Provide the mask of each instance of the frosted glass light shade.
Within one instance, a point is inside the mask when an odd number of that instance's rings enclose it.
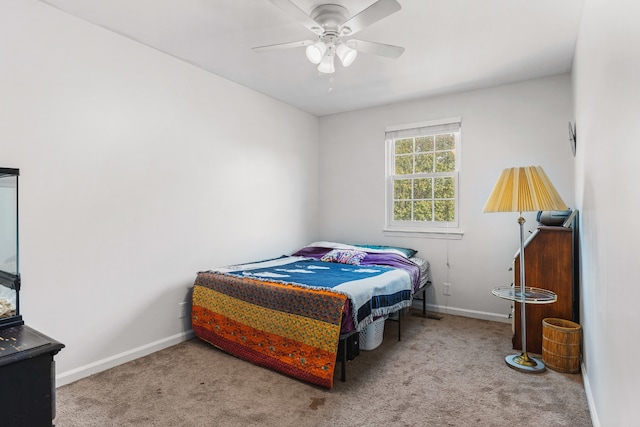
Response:
[[[318,67],[318,71],[322,72],[323,73],[335,73],[334,59],[333,55],[328,54],[323,56],[319,66]]]
[[[340,44],[336,50],[336,54],[340,60],[343,66],[347,67],[352,64],[355,59],[357,55],[357,51],[351,48],[344,44]]]
[[[326,44],[321,41],[320,41],[308,46],[306,49],[306,55],[310,62],[316,64],[320,64],[325,53],[327,49]]]
[[[484,207],[482,212],[519,212],[549,210],[567,210],[568,208],[541,167],[537,166],[529,166],[525,167],[517,167],[504,169],[494,187]]]

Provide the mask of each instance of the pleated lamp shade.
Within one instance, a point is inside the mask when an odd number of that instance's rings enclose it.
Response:
[[[482,212],[516,212],[562,210],[567,210],[568,208],[541,167],[537,166],[529,166],[525,167],[516,167],[504,169],[493,189],[484,207]]]

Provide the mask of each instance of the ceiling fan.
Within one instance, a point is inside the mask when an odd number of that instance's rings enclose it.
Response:
[[[306,40],[256,47],[252,50],[259,52],[300,47],[306,47],[306,57],[313,63],[318,64],[318,71],[325,73],[335,73],[334,56],[338,57],[343,66],[348,67],[355,59],[358,52],[378,55],[391,58],[398,58],[404,51],[403,47],[356,39],[342,40],[370,25],[400,10],[402,6],[395,0],[379,0],[355,15],[350,17],[346,8],[337,4],[323,4],[316,7],[309,16],[290,0],[268,0],[273,4],[288,13],[317,36],[317,40]]]

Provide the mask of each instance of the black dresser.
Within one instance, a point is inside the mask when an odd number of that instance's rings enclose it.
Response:
[[[4,427],[52,427],[55,416],[55,367],[54,356],[62,349],[64,345],[25,325],[11,327],[0,329],[0,424]]]

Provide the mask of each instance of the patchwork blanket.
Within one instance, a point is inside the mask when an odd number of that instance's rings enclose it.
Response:
[[[340,330],[340,323],[346,296],[326,289],[312,289],[276,283],[266,283],[250,277],[240,277],[211,271],[198,273],[193,292],[192,327],[197,336],[231,354],[256,364],[270,368],[307,382],[328,388],[332,388]]]

